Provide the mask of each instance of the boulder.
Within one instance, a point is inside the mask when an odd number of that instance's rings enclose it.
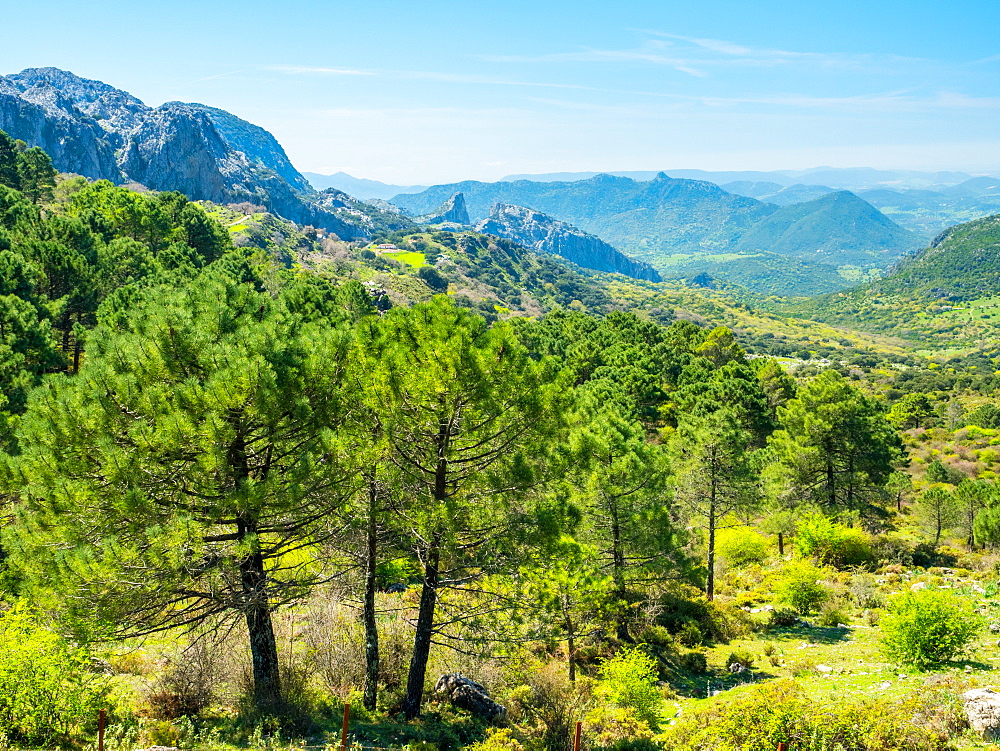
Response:
[[[502,720],[506,713],[506,708],[491,699],[487,689],[481,684],[463,676],[457,672],[441,675],[435,686],[435,694],[447,695],[452,705],[466,710],[488,721]]]
[[[969,690],[963,694],[964,707],[970,723],[973,729],[987,740],[995,741],[1000,739],[1000,692],[993,689],[986,688]]]

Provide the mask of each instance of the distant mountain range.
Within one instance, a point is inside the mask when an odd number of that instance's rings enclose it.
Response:
[[[308,172],[304,172],[303,175],[316,190],[323,190],[329,188],[333,188],[363,199],[388,199],[400,193],[415,193],[425,190],[428,186],[421,185],[415,186],[406,186],[389,184],[378,181],[353,177],[343,172],[338,172],[332,175],[326,175]]]
[[[456,192],[463,192],[472,221],[484,219],[496,203],[524,206],[578,227],[626,253],[653,265],[664,276],[689,276],[705,271],[772,294],[814,294],[848,286],[873,268],[884,268],[905,252],[920,246],[923,239],[900,227],[856,195],[842,191],[827,193],[808,201],[783,207],[726,191],[711,182],[672,178],[659,172],[652,180],[641,181],[626,177],[599,175],[585,180],[540,182],[526,180],[490,183],[472,181],[432,187],[420,193],[396,195],[391,201],[416,215],[428,211]],[[789,256],[800,262],[789,266]]]
[[[499,181],[511,181],[526,180],[541,182],[574,181],[589,179],[599,174],[608,174],[643,181],[654,179],[661,171],[675,178],[702,180],[715,183],[721,186],[733,182],[770,182],[786,188],[799,182],[811,185],[826,185],[838,189],[855,190],[878,187],[915,188],[958,184],[971,178],[970,173],[949,171],[927,172],[908,170],[879,170],[871,168],[847,168],[817,167],[803,170],[767,171],[708,171],[696,169],[671,169],[655,171],[565,172],[553,173],[508,175]]]
[[[994,215],[953,227],[941,234],[928,247],[902,258],[886,277],[861,286],[808,300],[787,307],[788,312],[859,329],[945,343],[967,343],[985,339],[995,341],[1000,331],[1000,215]]]
[[[40,68],[0,77],[0,129],[48,152],[59,170],[122,184],[137,183],[155,190],[179,190],[193,199],[225,204],[252,204],[302,225],[313,225],[346,240],[364,240],[415,227],[421,217],[452,230],[487,220],[497,203],[508,207],[492,217],[498,235],[516,237],[540,251],[567,255],[582,266],[633,274],[641,278],[683,278],[708,273],[767,293],[803,295],[827,292],[873,276],[948,224],[1000,211],[1000,179],[959,173],[820,168],[795,172],[677,170],[672,173],[632,172],[619,174],[561,173],[487,183],[474,181],[436,186],[397,186],[338,173],[330,176],[299,173],[271,133],[228,112],[201,104],[169,102],[153,109],[121,89],[53,68]],[[467,206],[451,205],[434,213],[459,192]]]

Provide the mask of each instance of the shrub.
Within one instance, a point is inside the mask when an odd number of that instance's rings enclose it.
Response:
[[[819,615],[819,624],[825,627],[835,627],[841,624],[847,624],[849,621],[849,616],[846,612],[841,603],[833,600],[829,600],[822,604]]]
[[[740,527],[720,531],[717,542],[717,550],[720,556],[732,567],[741,568],[752,564],[764,562],[768,557],[767,540],[760,534],[748,527]]]
[[[680,654],[677,660],[680,668],[688,672],[696,674],[703,674],[707,672],[707,659],[705,653],[700,651],[692,651]]]
[[[683,625],[678,634],[678,640],[683,646],[692,647],[700,646],[703,641],[703,635],[697,624],[693,622],[688,622]]]
[[[630,747],[634,741],[652,740],[653,733],[647,722],[642,719],[634,709],[604,705],[599,705],[588,713],[583,722],[583,728],[586,735],[586,747],[591,748],[623,750],[627,743]]]
[[[799,620],[799,615],[793,608],[778,607],[770,613],[769,627],[783,628],[792,627],[798,624]]]
[[[744,650],[738,650],[731,653],[726,660],[726,665],[727,669],[731,669],[734,665],[738,665],[745,669],[751,669],[754,665],[754,658],[752,654]]]
[[[575,723],[589,702],[592,681],[586,678],[578,679],[575,685],[568,680],[565,662],[552,662],[528,673],[527,684],[513,688],[506,697],[507,721],[523,729],[529,735],[531,748],[546,751],[565,751]]]
[[[884,604],[884,599],[874,578],[869,574],[863,574],[853,577],[849,585],[849,591],[852,598],[860,608],[867,609],[882,607]]]
[[[801,556],[814,559],[819,563],[832,565],[837,567],[856,566],[870,562],[874,558],[870,540],[863,531],[836,523],[820,513],[813,513],[800,520],[797,526],[796,545]]]
[[[829,595],[828,590],[819,581],[826,571],[805,560],[798,560],[787,565],[782,580],[777,584],[776,593],[778,601],[791,606],[803,615],[808,614],[825,601]]]
[[[212,704],[215,688],[220,679],[220,671],[215,655],[219,645],[211,644],[208,638],[204,637],[191,643],[178,658],[172,661],[168,669],[157,682],[155,689],[147,698],[153,717],[164,720],[172,720],[184,716],[195,716]],[[155,745],[172,745],[161,743]]]
[[[489,728],[483,740],[466,747],[467,751],[523,751],[523,746],[512,734],[511,728]]]
[[[634,709],[638,716],[655,726],[658,721],[658,709],[662,698],[656,684],[658,677],[657,665],[653,659],[638,648],[628,648],[620,651],[601,665],[599,672],[598,692],[619,706]]]
[[[942,698],[935,693],[890,699],[877,699],[845,704],[816,703],[792,679],[786,679],[727,692],[726,700],[717,700],[683,715],[661,737],[665,746],[673,751],[759,751],[776,748],[778,742],[786,742],[797,751],[824,751],[828,749],[865,749],[883,751],[940,751],[952,728],[941,726],[954,711],[950,706],[945,717],[939,707]]]
[[[923,589],[916,592],[907,592],[893,598],[880,622],[882,650],[888,658],[901,664],[923,669],[945,662],[962,654],[982,629],[982,621],[968,601],[949,592],[935,589]]]
[[[20,743],[49,746],[76,738],[92,724],[106,692],[105,680],[90,671],[90,657],[84,649],[71,645],[50,629],[44,627],[26,607],[18,605],[0,616],[0,736]]]

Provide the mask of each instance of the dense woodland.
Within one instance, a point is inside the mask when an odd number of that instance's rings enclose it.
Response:
[[[706,316],[677,316],[652,285],[609,281],[484,235],[414,232],[398,238],[417,259],[391,260],[356,243],[318,242],[311,227],[252,243],[253,211],[56,175],[44,153],[0,135],[0,601],[0,746],[80,747],[93,742],[98,707],[110,710],[108,746],[277,747],[296,739],[335,744],[341,702],[354,706],[353,740],[360,745],[438,751],[562,751],[581,720],[587,749],[752,748],[787,738],[806,748],[938,749],[965,737],[955,695],[972,668],[927,686],[913,680],[872,699],[864,681],[814,710],[830,667],[796,657],[791,644],[837,645],[878,664],[863,676],[951,666],[998,608],[1000,409],[995,402],[995,352],[928,357],[899,346],[862,346],[854,333],[826,353],[779,361],[775,333],[730,328]],[[928,657],[875,638],[907,614],[898,603],[928,590],[969,626],[953,651]],[[458,671],[484,684],[506,714],[487,723],[433,691],[440,675]]]

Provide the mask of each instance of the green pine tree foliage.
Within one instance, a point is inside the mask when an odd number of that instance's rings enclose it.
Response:
[[[331,535],[327,520],[351,488],[336,428],[350,404],[350,389],[343,379],[348,336],[344,329],[310,323],[257,286],[239,282],[223,268],[205,271],[187,288],[156,287],[140,298],[127,316],[115,318],[119,330],[105,324],[94,333],[91,352],[78,377],[51,377],[31,398],[18,435],[20,450],[6,484],[17,496],[14,525],[4,532],[4,545],[39,593],[56,592],[79,625],[107,636],[146,633],[220,618],[244,622],[252,650],[255,700],[262,709],[279,702],[280,686],[271,611],[296,600],[323,577],[318,555],[308,553]]]
[[[364,391],[366,407],[389,444],[388,459],[399,473],[404,490],[414,501],[414,513],[409,522],[416,555],[423,563],[423,581],[404,705],[408,717],[419,714],[440,591],[475,571],[501,566],[512,543],[514,527],[530,518],[523,502],[526,491],[540,483],[547,443],[552,442],[561,422],[563,386],[550,363],[533,361],[507,325],[488,327],[483,319],[453,305],[442,295],[409,310],[396,309],[363,327],[357,340],[368,365],[369,388]]]
[[[775,463],[768,470],[773,487],[782,489],[777,492],[799,503],[813,503],[833,514],[856,511],[866,516],[885,514],[884,506],[888,498],[884,488],[903,452],[902,441],[887,419],[884,405],[852,385],[834,369],[823,372],[800,387],[797,396],[777,411],[783,427],[772,435],[768,445]]]
[[[687,515],[693,525],[705,529],[706,597],[714,600],[715,588],[716,537],[718,529],[735,524],[733,514],[751,511],[759,505],[761,497],[759,476],[752,434],[745,428],[737,411],[729,406],[714,410],[691,414],[682,419],[672,440],[672,451],[675,457],[675,491],[678,502],[687,508]]]

